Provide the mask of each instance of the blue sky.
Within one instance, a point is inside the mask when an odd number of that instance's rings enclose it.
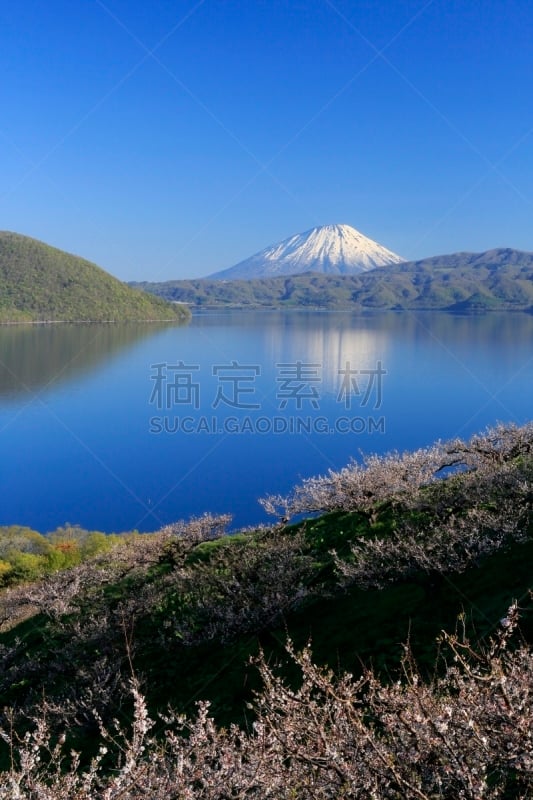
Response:
[[[347,223],[407,258],[503,246],[533,250],[533,7],[530,0],[330,0],[28,0],[18,3],[0,0],[0,229],[24,233],[93,260],[122,279],[163,279],[201,276],[232,265],[271,243],[320,224]]]

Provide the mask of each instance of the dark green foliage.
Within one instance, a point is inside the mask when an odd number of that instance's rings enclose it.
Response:
[[[99,322],[120,321],[186,321],[190,315],[187,309],[134,290],[92,263],[27,237],[7,232],[0,232],[0,322],[83,321]]]

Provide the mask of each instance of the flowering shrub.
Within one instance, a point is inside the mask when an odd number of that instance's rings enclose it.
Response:
[[[341,510],[365,513],[374,519],[382,503],[401,503],[415,508],[424,502],[424,488],[445,482],[441,478],[468,473],[476,477],[471,481],[451,482],[452,492],[461,496],[465,489],[471,503],[471,487],[483,488],[486,497],[501,481],[507,464],[530,456],[533,452],[533,422],[520,427],[499,425],[473,437],[466,443],[460,440],[437,444],[411,452],[364,456],[361,464],[353,463],[339,471],[329,470],[327,475],[307,479],[288,496],[271,495],[259,501],[266,511],[287,521],[297,515]]]
[[[5,800],[207,800],[238,798],[320,800],[437,800],[490,800],[504,797],[525,800],[533,791],[533,655],[527,647],[509,648],[509,641],[517,622],[518,609],[514,603],[485,652],[474,651],[466,639],[442,635],[452,657],[442,676],[425,684],[406,651],[403,680],[386,686],[369,670],[358,680],[315,666],[309,647],[298,654],[288,642],[287,651],[301,673],[298,687],[290,686],[261,656],[257,663],[263,685],[254,702],[256,720],[247,732],[236,726],[220,730],[209,716],[209,704],[199,703],[196,717],[191,719],[169,712],[163,717],[166,728],[162,741],[153,736],[154,724],[135,678],[129,683],[134,703],[134,720],[129,734],[115,724],[111,731],[100,724],[100,749],[88,767],[81,767],[80,755],[64,753],[64,738],[52,739],[43,716],[34,720],[33,728],[19,740],[13,730],[3,729],[0,734],[10,745],[12,756],[11,767],[0,775],[0,799]],[[114,755],[103,767],[110,746]]]

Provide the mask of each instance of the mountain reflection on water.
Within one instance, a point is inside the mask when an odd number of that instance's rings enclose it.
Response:
[[[145,338],[169,326],[155,323],[145,324],[129,323],[125,324],[64,324],[0,326],[0,396],[15,398],[19,395],[34,391],[47,386],[76,378]]]
[[[519,313],[476,316],[406,312],[366,314],[303,311],[261,312],[226,311],[195,316],[189,326],[158,327],[151,325],[73,325],[0,328],[0,430],[2,498],[0,524],[27,524],[45,532],[68,521],[99,530],[154,530],[170,522],[206,512],[234,514],[236,527],[264,520],[257,499],[268,494],[285,493],[306,477],[341,468],[362,453],[412,449],[457,436],[465,438],[499,421],[522,423],[531,418],[531,390],[533,386],[533,316]]]

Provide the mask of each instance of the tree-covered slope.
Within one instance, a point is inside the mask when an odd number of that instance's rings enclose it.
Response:
[[[533,254],[509,249],[500,249],[478,254],[460,253],[383,267],[358,275],[326,275],[313,273],[268,279],[215,281],[206,279],[133,284],[139,288],[169,300],[185,302],[197,307],[267,307],[272,308],[291,307],[363,310],[442,310],[464,312],[499,310],[531,311],[533,307]]]
[[[102,321],[186,320],[190,313],[182,307],[134,290],[90,262],[25,236],[8,232],[0,232],[0,322],[77,321]]]

